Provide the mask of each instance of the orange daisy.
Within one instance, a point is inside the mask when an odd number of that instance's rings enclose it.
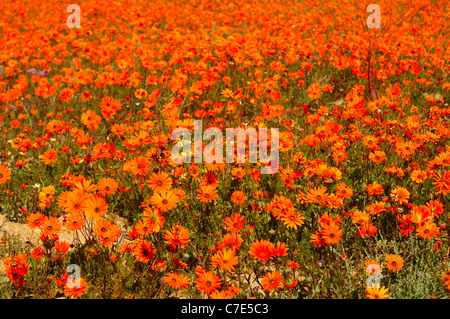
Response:
[[[8,168],[8,167],[2,164],[0,164],[0,185],[5,183],[9,181],[11,177],[11,172]]]
[[[201,199],[199,200],[203,203],[208,203],[214,201],[217,196],[217,191],[214,185],[206,185],[205,186],[201,186],[199,192],[198,190],[198,194],[197,199]]]
[[[325,243],[330,245],[338,243],[340,241],[342,234],[342,230],[333,222],[332,222],[328,225],[324,225],[323,231],[322,233],[323,239]]]
[[[222,249],[222,250],[218,252],[211,257],[211,263],[214,267],[218,267],[224,270],[234,271],[234,266],[238,264],[238,258],[239,257],[235,256],[235,251],[231,249]]]
[[[236,192],[235,190],[231,196],[231,199],[233,203],[238,204],[243,204],[246,198],[245,193],[237,190]]]
[[[198,290],[203,292],[208,295],[210,295],[213,291],[218,290],[221,286],[221,282],[219,276],[215,275],[213,272],[209,271],[205,271],[199,274],[198,273],[198,277],[195,282],[196,282]]]
[[[275,249],[275,246],[269,241],[264,240],[260,240],[253,243],[252,244],[249,253],[251,255],[256,259],[260,260],[264,263],[271,258],[273,253]]]
[[[39,228],[44,221],[45,220],[45,216],[43,214],[39,213],[33,213],[35,214],[30,214],[27,218],[27,224],[31,229],[38,228]]]
[[[86,201],[85,204],[85,213],[87,218],[97,220],[102,218],[108,211],[108,205],[105,200],[104,198],[99,195],[90,195]]]
[[[439,229],[435,223],[430,221],[425,223],[424,224],[417,227],[416,232],[417,236],[418,236],[424,239],[431,239],[436,236],[440,233]]]
[[[404,264],[404,262],[403,258],[397,255],[393,254],[386,256],[386,264],[388,269],[394,272],[401,270]]]
[[[178,197],[177,197],[173,191],[164,191],[160,193],[156,192],[151,197],[150,201],[154,206],[156,208],[162,211],[162,212],[166,212],[172,209],[176,206],[179,201]]]
[[[275,271],[267,273],[263,278],[262,277],[261,283],[264,290],[273,290],[279,287],[282,281],[282,277],[280,273],[276,271]]]
[[[157,192],[168,191],[171,189],[172,184],[172,180],[166,172],[162,171],[155,173],[150,177],[150,182],[149,180],[148,185],[153,191]]]
[[[190,279],[186,276],[182,276],[175,273],[169,273],[164,277],[164,281],[167,285],[167,286],[171,287],[175,289],[180,289],[185,288],[191,284],[191,283]]]
[[[83,278],[79,277],[81,278],[73,278],[67,279],[67,280],[64,291],[65,295],[74,299],[75,299],[84,294],[84,293],[89,287],[86,283]]]
[[[97,190],[104,196],[112,195],[117,191],[118,187],[118,185],[116,181],[112,178],[101,178],[96,185]]]
[[[166,243],[173,247],[180,246],[180,249],[181,248],[185,247],[188,242],[190,241],[189,237],[190,235],[188,229],[180,225],[174,225],[170,230],[166,229],[163,237],[166,241]]]
[[[366,293],[368,298],[371,299],[387,299],[391,297],[387,294],[388,290],[388,289],[384,287],[384,286],[380,288],[376,287],[372,287],[366,286]]]
[[[66,217],[65,228],[71,231],[75,231],[80,230],[84,226],[85,222],[84,214],[78,212],[74,212],[72,213],[71,213]]]
[[[228,217],[225,218],[225,222],[226,230],[230,232],[238,232],[245,227],[245,220],[241,214],[240,213],[236,213]]]
[[[42,154],[42,160],[44,163],[45,164],[49,165],[57,161],[57,156],[56,158],[57,152],[57,151],[53,149],[50,149],[48,150]]]
[[[42,236],[46,236],[51,237],[51,236],[59,234],[62,230],[62,224],[60,220],[56,217],[50,216],[52,217],[45,217],[41,225],[40,224],[40,228],[42,231]]]
[[[153,257],[155,253],[155,249],[153,248],[152,244],[143,239],[137,239],[136,242],[134,249],[134,254],[137,261],[144,263],[148,263]]]

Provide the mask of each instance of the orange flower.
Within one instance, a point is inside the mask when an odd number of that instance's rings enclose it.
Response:
[[[358,231],[358,235],[361,237],[363,237],[367,235],[370,237],[375,235],[378,230],[378,228],[371,223],[365,223],[361,224]]]
[[[30,214],[27,218],[27,224],[31,229],[38,228],[41,226],[45,219],[45,217],[43,214],[39,213],[33,213],[35,214]]]
[[[125,171],[129,171],[138,177],[149,174],[148,173],[149,169],[151,165],[150,161],[146,158],[142,156],[138,156],[132,160],[131,161],[124,164],[124,167],[128,164],[130,168]]]
[[[150,230],[152,232],[158,232],[163,228],[165,220],[166,220],[159,210],[153,210],[147,207],[144,211],[143,214],[144,215],[143,224],[147,226]]]
[[[414,227],[412,225],[413,221],[412,219],[412,215],[408,214],[404,214],[406,215],[401,215],[397,217],[397,219],[400,224],[400,230],[401,234],[405,237],[408,237],[410,233],[414,230]]]
[[[210,294],[210,299],[231,299],[231,297],[228,292],[229,291],[224,290],[220,291],[216,290]]]
[[[333,222],[332,221],[329,225],[325,226],[322,233],[323,239],[325,243],[330,245],[338,243],[340,241],[342,234],[342,230]]]
[[[60,220],[56,217],[51,216],[50,218],[46,216],[40,226],[40,228],[42,231],[42,236],[47,236],[51,237],[51,236],[59,234],[62,230],[62,224]]]
[[[387,299],[391,297],[387,294],[388,290],[388,289],[384,287],[384,286],[380,288],[376,287],[372,287],[366,286],[366,293],[368,298],[371,299]]]
[[[244,168],[240,167],[236,167],[234,168],[233,168],[231,173],[233,177],[239,180],[242,180],[246,173]]]
[[[85,202],[85,213],[87,218],[97,220],[102,218],[108,211],[108,205],[105,200],[104,198],[99,195],[90,195],[86,201]]]
[[[179,201],[178,198],[173,191],[164,191],[160,193],[156,192],[155,192],[152,196],[150,201],[155,207],[163,212],[166,212],[172,209],[176,206]]]
[[[116,181],[114,179],[110,178],[103,178],[99,180],[96,186],[97,190],[104,196],[113,195],[116,191],[118,189],[118,185]]]
[[[404,264],[404,259],[397,255],[392,254],[387,256],[386,257],[386,262],[387,268],[391,271],[395,272],[401,270]]]
[[[146,236],[152,233],[153,232],[153,228],[149,219],[147,218],[145,222],[142,220],[140,220],[136,223],[135,228],[138,234],[142,236]]]
[[[86,202],[88,198],[85,192],[81,190],[75,190],[67,194],[67,197],[65,202],[61,202],[63,210],[67,212],[68,213],[76,212],[80,213],[84,213],[84,212],[86,208]]]
[[[184,227],[180,225],[175,225],[169,230],[166,229],[163,237],[166,241],[166,243],[173,247],[180,246],[180,249],[181,248],[185,247],[188,242],[190,241],[189,236],[189,231]]]
[[[449,290],[450,290],[450,269],[445,273],[441,274],[441,275],[445,280],[444,286]]]
[[[264,290],[273,290],[279,287],[282,281],[282,277],[280,273],[276,271],[275,271],[267,273],[263,278],[262,277],[261,283]]]
[[[440,200],[432,200],[427,203],[426,204],[426,208],[427,206],[433,216],[434,217],[438,219],[439,219],[439,215],[444,213],[443,204],[438,201]]]
[[[141,99],[147,97],[148,93],[147,90],[143,89],[139,89],[135,91],[135,96],[139,99]]]
[[[283,257],[287,255],[287,251],[290,250],[284,245],[286,244],[279,242],[281,241],[277,241],[276,247],[274,248],[273,252],[273,256],[276,257]]]
[[[9,169],[5,165],[1,164],[0,165],[0,185],[5,183],[9,181],[11,177],[11,173]]]
[[[185,288],[191,284],[191,282],[189,278],[188,277],[179,275],[175,273],[169,273],[164,277],[164,281],[167,285],[167,286],[171,287],[175,289]]]
[[[121,230],[115,225],[112,225],[111,228],[108,229],[100,234],[100,241],[105,247],[109,247],[119,238],[121,234]]]
[[[121,103],[115,100],[111,97],[105,97],[100,101],[101,113],[104,119],[108,121],[109,120],[113,118],[117,111],[121,109],[122,105]]]
[[[101,123],[101,117],[94,112],[90,110],[87,111],[81,115],[81,121],[88,129],[93,130],[97,129],[98,128],[100,123]]]
[[[243,242],[242,236],[238,234],[240,233],[234,232],[232,232],[232,233],[224,235],[221,242],[223,245],[224,246],[228,247],[234,250],[238,250]]]
[[[89,287],[86,283],[83,278],[79,277],[81,278],[68,278],[65,287],[64,292],[66,296],[71,297],[75,299],[82,295],[86,292]]]
[[[316,231],[315,234],[310,235],[311,241],[315,247],[321,247],[325,245],[326,243],[323,237],[323,231],[322,230]]]
[[[384,193],[384,191],[381,185],[375,182],[376,183],[366,185],[366,189],[368,194],[371,195],[379,195]]]
[[[5,271],[8,278],[17,286],[22,287],[25,282],[24,276],[29,272],[30,265],[27,262],[27,256],[23,254],[20,254],[14,257],[6,257],[4,261]]]
[[[289,210],[286,214],[282,215],[280,215],[280,220],[284,222],[284,223],[288,228],[292,228],[297,229],[297,226],[299,226],[303,225],[304,221],[305,218],[299,213],[293,210]]]
[[[308,88],[306,91],[309,98],[313,99],[312,100],[320,98],[322,94],[322,89],[320,84],[316,83],[315,83],[308,87]]]
[[[172,184],[172,180],[167,173],[163,171],[159,171],[158,173],[152,175],[149,182],[148,181],[148,185],[153,191],[157,192],[168,191],[171,189]]]
[[[337,151],[333,151],[332,155],[333,161],[337,162],[338,163],[343,163],[347,158],[347,153],[345,151],[341,150],[335,150]]]
[[[65,254],[69,249],[70,248],[70,244],[68,242],[64,241],[58,241],[55,245],[54,247],[56,251],[57,252],[61,254]]]
[[[199,176],[200,172],[200,168],[196,165],[192,165],[191,167],[190,165],[189,171],[189,175],[190,173],[191,177],[196,178]]]
[[[264,240],[260,240],[253,243],[252,244],[249,253],[251,255],[256,259],[261,261],[264,263],[271,258],[275,249],[274,245],[269,241]]]
[[[402,142],[403,141],[398,141],[395,146],[396,146],[396,152],[400,155],[405,158],[412,156],[418,147],[414,142],[410,141]]]
[[[441,196],[445,196],[450,193],[450,170],[447,170],[442,174],[438,172],[433,178],[434,181],[433,184],[437,193],[443,195]]]
[[[326,202],[329,195],[326,191],[327,191],[327,189],[323,187],[317,187],[310,190],[309,191],[307,195],[307,200],[311,203],[321,203],[319,204]]]
[[[410,176],[411,180],[418,184],[424,183],[422,182],[427,178],[427,174],[426,171],[422,170],[413,170]]]
[[[373,150],[378,150],[379,146],[378,147],[379,140],[378,138],[372,135],[366,135],[368,136],[364,136],[363,141],[364,146],[365,146],[369,149],[375,151]]]
[[[81,230],[85,223],[85,219],[83,214],[78,212],[74,212],[72,213],[71,213],[66,217],[65,228],[71,231],[74,231]]]
[[[238,295],[241,291],[241,289],[235,286],[234,282],[230,282],[230,286],[229,287],[228,286],[226,290],[229,296],[233,296]]]
[[[45,252],[42,248],[38,247],[36,247],[33,251],[31,255],[32,255],[32,256],[35,260],[40,261],[42,258]]]
[[[215,275],[213,272],[207,271],[205,271],[199,274],[198,273],[198,278],[196,280],[197,288],[198,290],[203,292],[208,295],[210,295],[213,291],[218,290],[221,286],[221,282],[219,276]]]
[[[440,233],[439,229],[435,223],[429,221],[420,226],[418,226],[416,230],[417,236],[418,236],[424,239],[431,239],[436,236]]]
[[[73,185],[75,190],[83,191],[85,193],[90,193],[96,190],[96,186],[90,181],[84,178],[80,181],[75,181]]]
[[[241,214],[240,213],[236,213],[227,218],[226,216],[225,220],[226,230],[230,232],[238,232],[245,227],[245,220]]]
[[[338,198],[342,198],[346,199],[351,198],[353,194],[353,190],[348,186],[344,184],[340,184],[336,185],[336,196],[340,197]]]
[[[152,244],[143,239],[137,239],[136,242],[134,249],[134,255],[136,259],[140,262],[144,263],[148,263],[153,257],[155,253],[155,249],[153,248]]]
[[[203,203],[208,203],[214,201],[217,196],[217,191],[213,185],[204,185],[206,186],[201,186],[199,191],[198,194],[197,199],[201,199],[199,200]]]
[[[365,267],[366,273],[367,275],[374,274],[381,274],[381,270],[382,266],[380,263],[375,260],[369,260],[365,262]]]
[[[386,158],[386,153],[382,151],[376,151],[369,154],[369,158],[372,162],[376,163],[380,163],[383,162]]]
[[[57,151],[53,149],[50,149],[45,152],[44,152],[42,156],[42,160],[45,164],[49,165],[57,161],[56,154],[57,156]]]
[[[222,250],[215,254],[211,257],[211,264],[216,267],[220,267],[223,270],[227,270],[232,271],[234,270],[234,266],[238,264],[238,258],[239,257],[235,256],[235,251],[231,249],[227,250],[228,249],[222,249]]]
[[[109,220],[104,219],[100,219],[95,221],[95,226],[94,224],[93,230],[99,237],[111,229],[112,229],[113,225]]]
[[[351,217],[352,218],[352,222],[358,225],[362,225],[370,222],[370,215],[366,212],[356,210]]]
[[[234,191],[232,195],[231,194],[231,199],[233,203],[238,204],[243,204],[246,198],[245,193],[241,191]]]
[[[395,201],[401,204],[405,204],[408,203],[410,193],[406,188],[400,187],[398,187],[391,192],[391,196],[393,199]]]

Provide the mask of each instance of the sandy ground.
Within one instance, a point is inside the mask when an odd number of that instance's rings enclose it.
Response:
[[[18,235],[20,240],[24,243],[28,242],[31,243],[32,247],[36,247],[42,244],[39,239],[40,233],[41,231],[38,229],[30,229],[26,224],[13,222],[9,221],[4,215],[0,214],[0,239],[4,236],[10,237],[8,236]],[[75,234],[71,231],[65,230],[63,226],[63,231],[58,235],[61,241],[66,241],[72,243]],[[4,256],[0,256],[0,276],[5,275],[4,268]],[[115,221],[113,222],[123,230],[126,229],[123,221]],[[82,243],[84,242],[83,236],[79,236]],[[0,242],[0,245],[5,245],[5,243]]]
[[[0,214],[0,238],[4,236],[10,237],[8,236],[18,235],[20,240],[24,243],[29,242],[31,243],[33,247],[37,247],[40,243],[39,238],[40,234],[40,230],[36,229],[32,230],[25,224],[8,221],[4,215]],[[73,237],[73,233],[66,230],[62,230],[64,231],[59,235],[60,239],[68,242],[72,242]],[[3,259],[0,255],[0,275],[4,275],[4,268]],[[7,243],[0,243],[0,245],[4,245]]]

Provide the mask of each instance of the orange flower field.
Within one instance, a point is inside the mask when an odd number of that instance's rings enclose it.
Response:
[[[3,0],[0,4],[0,212],[5,221],[0,226],[0,298],[161,299],[404,299],[448,298],[450,294],[450,2],[443,0],[317,1],[217,0],[76,0],[77,9],[67,9],[72,2]],[[250,137],[235,144],[247,150],[244,161],[225,161],[225,131],[229,128],[271,133],[266,146],[279,157],[268,162],[260,156],[252,162]],[[173,147],[182,145],[201,160],[174,161]],[[201,123],[203,132],[212,127],[223,133],[210,141],[196,131],[196,123]],[[5,222],[25,227],[33,237],[25,237],[5,229]],[[173,131],[183,129],[192,135],[192,143],[173,138]],[[210,154],[223,154],[223,160],[206,161],[215,141],[222,143]],[[231,158],[240,159],[232,143]],[[270,166],[268,175],[261,169]]]

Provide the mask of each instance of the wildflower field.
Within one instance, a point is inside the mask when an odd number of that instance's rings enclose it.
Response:
[[[0,227],[0,298],[181,299],[285,299],[448,298],[450,286],[449,259],[450,179],[450,2],[442,0],[363,1],[205,0],[76,0],[79,16],[71,18],[70,1],[1,0],[0,7],[0,213],[4,217]],[[195,154],[220,154],[213,142],[221,142],[225,153],[225,131],[229,128],[277,133],[278,160],[271,159],[269,174],[261,170],[268,162],[250,160],[250,138],[236,144],[231,158],[238,158],[237,145],[246,146],[245,161],[174,161],[172,149],[180,143],[171,133],[182,127],[195,135],[194,122],[200,121],[203,131],[216,127],[224,136],[187,144]],[[6,222],[28,227],[28,238],[5,228]],[[272,153],[273,139],[267,139]]]

